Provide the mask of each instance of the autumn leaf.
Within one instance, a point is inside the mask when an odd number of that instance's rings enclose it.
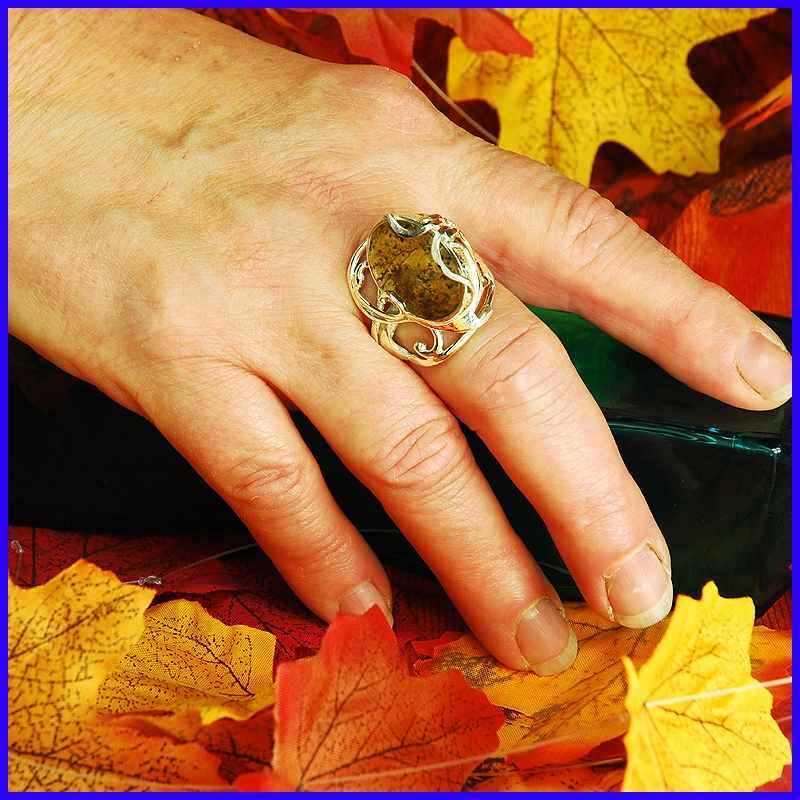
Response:
[[[628,723],[624,706],[626,687],[622,657],[627,655],[638,668],[651,656],[667,629],[669,619],[643,630],[622,628],[598,616],[584,604],[566,603],[567,616],[578,638],[579,647],[575,665],[565,672],[547,677],[510,669],[501,664],[470,634],[445,634],[436,642],[414,642],[417,654],[433,656],[415,663],[417,674],[430,675],[457,668],[472,686],[483,691],[491,702],[508,710],[506,724],[500,731],[501,751],[519,750],[508,759],[523,771],[545,764],[564,763],[579,758],[604,741],[625,733]],[[753,668],[761,681],[784,677],[791,664],[791,639],[789,635],[759,626],[753,630],[751,653]],[[785,690],[778,686],[774,691],[777,697],[785,696]]]
[[[753,677],[760,682],[767,682],[784,678],[791,675],[792,669],[792,636],[791,631],[777,631],[760,625],[753,628],[751,641],[750,658]],[[791,695],[791,686],[783,685],[770,687],[771,694],[779,700]]]
[[[484,778],[470,787],[469,791],[476,792],[614,792],[619,791],[624,776],[624,768],[623,764],[599,765],[589,758],[584,761],[572,764],[519,771],[515,770],[501,772]]]
[[[719,283],[746,306],[764,311],[783,309],[784,313],[791,313],[792,293],[792,156],[787,155],[770,162],[740,171],[720,180],[711,188],[700,193],[689,202],[680,215],[658,239],[703,278]]]
[[[194,743],[202,747],[206,752],[220,757],[219,774],[228,781],[232,781],[240,775],[262,769],[270,764],[272,759],[273,727],[272,708],[267,708],[244,720],[220,719],[208,725],[203,725],[200,714],[193,710],[167,714],[145,714],[123,715],[105,719],[108,724],[135,730],[144,735],[159,737],[166,735],[180,743]]]
[[[557,675],[542,678],[533,673],[509,669],[496,660],[470,633],[453,642],[447,634],[431,660],[417,662],[416,667],[419,674],[433,674],[456,668],[465,676],[469,685],[484,692],[490,701],[496,705],[513,711],[500,733],[502,751],[530,748],[529,752],[512,756],[510,760],[522,769],[549,763],[563,763],[582,756],[598,744],[625,732],[628,721],[623,717],[625,688],[621,655],[629,655],[637,665],[642,665],[652,653],[667,627],[666,620],[644,630],[620,627],[600,617],[584,604],[566,604],[567,615],[578,639],[578,654],[573,667]]]
[[[158,534],[134,536],[124,534],[94,533],[11,526],[8,534],[22,551],[18,560],[20,570],[15,582],[30,585],[42,584],[79,559],[84,559],[106,570],[110,570],[123,581],[152,586],[158,593],[179,591],[199,594],[239,587],[216,556],[227,550],[253,542],[252,537],[246,530],[240,535],[228,535],[222,544],[218,534]],[[156,578],[157,582],[147,583],[148,578]],[[16,572],[17,558],[11,569]]]
[[[771,715],[772,695],[752,678],[749,651],[755,610],[751,598],[721,599],[714,583],[705,585],[700,602],[680,595],[667,632],[655,652],[638,674],[630,660],[623,657],[629,682],[626,706],[632,718],[625,742],[629,759],[622,791],[749,791],[780,776],[784,765],[791,762],[791,747]],[[722,694],[719,690],[755,687],[749,690]]]
[[[195,745],[180,745],[144,738],[133,731],[109,731],[94,717],[93,702],[99,685],[144,629],[143,613],[153,596],[152,590],[122,584],[115,576],[81,560],[41,586],[23,590],[9,581],[9,790],[89,791],[129,789],[145,785],[156,786],[224,784],[216,771],[217,760]]]
[[[707,9],[598,8],[586,9],[541,9],[508,9],[518,31],[533,43],[536,57],[504,56],[493,53],[474,54],[460,38],[451,41],[448,70],[448,93],[454,101],[484,99],[496,108],[501,121],[499,146],[535,158],[588,185],[597,148],[604,142],[616,142],[630,149],[658,174],[670,170],[682,175],[719,170],[719,144],[724,134],[716,104],[693,81],[685,60],[695,45],[745,27],[749,20],[770,13],[772,9],[715,8]]]
[[[763,122],[779,111],[792,106],[792,76],[790,75],[761,98],[728,122],[725,127],[730,128],[746,119],[745,129],[749,129]]]
[[[144,737],[137,732],[112,730],[102,723],[92,724],[88,721],[81,724],[71,723],[62,730],[61,748],[32,758],[28,751],[9,753],[9,791],[97,792],[102,791],[168,791],[198,788],[212,790],[226,786],[227,782],[217,773],[220,759],[195,744],[176,744],[168,740]]]
[[[174,595],[189,594],[213,616],[229,625],[239,624],[274,633],[278,638],[276,645],[276,661],[292,658],[299,651],[316,652],[324,634],[325,624],[301,603],[260,548],[247,549],[222,562],[213,556],[253,541],[246,529],[241,536],[227,535],[223,543],[217,535],[178,534],[134,537],[122,534],[93,534],[24,527],[9,528],[9,535],[24,548],[19,580],[31,584],[42,583],[82,556],[127,580],[134,581],[153,575],[162,582],[153,586],[158,593],[169,592]]]
[[[792,745],[792,721],[793,715],[791,695],[776,704],[773,708],[772,714],[786,738],[790,746]],[[788,764],[784,766],[781,776],[773,781],[768,782],[758,787],[756,791],[760,792],[767,791],[791,791],[792,787],[792,765]]]
[[[275,702],[272,678],[275,637],[270,633],[239,625],[228,626],[210,616],[199,604],[185,600],[174,600],[149,609],[145,614],[145,629],[142,636],[99,688],[97,706],[100,713],[124,713],[159,710],[177,711],[189,709],[199,711],[203,725],[222,718],[244,719]]]
[[[470,688],[458,672],[424,678],[409,675],[402,662],[394,635],[377,607],[362,616],[338,615],[330,626],[317,656],[278,666],[276,681],[275,734],[272,772],[243,777],[234,783],[239,790],[272,788],[318,790],[376,791],[459,790],[472,769],[497,747],[497,732],[505,717],[481,692]]]
[[[333,16],[338,19],[348,48],[351,53],[392,69],[408,77],[412,76],[413,47],[417,20],[422,18],[431,19],[456,31],[468,48],[475,52],[494,51],[505,54],[533,55],[532,43],[518,33],[510,19],[495,9],[489,8],[336,8],[332,9],[303,9]]]
[[[271,631],[277,638],[275,660],[276,664],[316,654],[328,627],[302,603],[287,585],[272,563],[261,550],[247,552],[245,557],[226,559],[225,566],[229,579],[235,583],[235,591],[218,591],[196,598],[214,617],[228,624],[243,624],[251,627]],[[393,596],[394,631],[401,647],[412,638],[419,638],[423,633],[406,601],[407,594],[398,587]],[[397,585],[394,576],[400,573],[390,571],[393,585]]]
[[[602,743],[580,758],[566,764],[541,765],[522,769],[492,759],[473,771],[464,791],[479,792],[577,792],[618,792],[624,779],[625,759],[624,745],[621,736]]]

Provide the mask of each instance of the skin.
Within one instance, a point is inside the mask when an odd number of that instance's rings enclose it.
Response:
[[[647,547],[668,570],[668,549],[639,491],[621,461],[607,425],[555,336],[522,303],[574,311],[648,356],[693,387],[739,407],[767,410],[787,400],[786,355],[766,346],[759,392],[747,383],[739,355],[754,330],[772,342],[776,336],[724,290],[701,279],[600,196],[543,165],[472,138],[438,114],[408,80],[384,68],[327,64],[291,54],[187,11],[61,9],[9,12],[9,331],[52,361],[153,422],[240,516],[304,604],[329,621],[350,592],[367,584],[388,600],[392,589],[378,559],[334,503],[286,408],[298,407],[311,419],[351,470],[373,491],[435,572],[476,635],[503,663],[528,669],[516,636],[521,617],[545,596],[559,609],[558,597],[511,528],[471,456],[455,417],[478,432],[545,519],[572,574],[594,610],[612,619],[607,578],[626,557]],[[380,349],[350,297],[345,278],[349,256],[386,211],[438,213],[455,220],[498,280],[494,314],[462,350],[435,368],[412,367]]]

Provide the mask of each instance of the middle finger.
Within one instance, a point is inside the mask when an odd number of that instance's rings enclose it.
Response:
[[[294,373],[308,376],[289,390],[290,397],[309,416],[352,471],[371,489],[440,580],[475,633],[494,654],[513,667],[533,666],[537,671],[565,669],[574,653],[574,640],[561,614],[557,595],[515,533],[478,468],[453,415],[476,430],[543,517],[585,597],[598,612],[630,626],[647,626],[668,612],[672,597],[667,547],[642,496],[622,462],[602,413],[578,376],[558,339],[509,292],[498,286],[493,317],[458,353],[434,368],[410,368],[378,347],[351,314],[340,319],[336,341],[328,342],[321,370],[318,362]],[[337,379],[347,374],[346,387]],[[318,352],[319,342],[307,352]]]
[[[462,350],[434,369],[418,368],[426,381],[464,423],[477,432],[541,515],[584,597],[598,613],[631,627],[645,627],[661,619],[671,608],[672,592],[668,547],[640,491],[624,465],[606,421],[556,336],[507,290],[497,286],[494,315]]]
[[[399,527],[429,565],[477,637],[500,660],[516,669],[533,669],[540,674],[553,674],[570,666],[577,651],[576,639],[565,620],[562,606],[555,591],[513,529],[473,457],[456,419],[442,400],[413,369],[376,345],[360,321],[350,315],[339,320],[337,341],[327,346],[322,369],[318,360],[295,372],[305,377],[286,392],[315,425],[350,470],[373,492]],[[347,375],[346,388],[339,378]]]

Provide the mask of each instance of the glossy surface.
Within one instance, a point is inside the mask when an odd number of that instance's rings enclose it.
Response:
[[[791,402],[768,412],[752,412],[734,408],[686,387],[645,357],[633,351],[574,315],[539,310],[535,311],[559,336],[581,375],[606,416],[627,467],[642,490],[671,549],[675,592],[699,597],[704,582],[714,580],[723,596],[751,595],[761,610],[766,609],[791,583]],[[791,320],[764,315],[765,319],[791,349]],[[562,582],[564,593],[570,592],[570,581]]]
[[[379,288],[384,292],[395,296],[409,313],[421,318],[434,321],[444,320],[456,312],[462,304],[465,291],[464,285],[445,276],[435,262],[431,252],[435,233],[431,231],[408,238],[400,235],[393,231],[388,221],[384,220],[376,225],[370,233],[368,248],[368,259],[372,275]],[[444,246],[440,251],[443,263],[455,274],[459,274],[458,262]]]

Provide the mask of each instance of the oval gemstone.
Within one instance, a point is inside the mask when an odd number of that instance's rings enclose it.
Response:
[[[434,233],[430,231],[415,237],[407,238],[399,236],[391,227],[387,220],[382,220],[370,233],[368,248],[368,261],[375,282],[383,292],[392,294],[403,303],[408,312],[418,317],[433,321],[444,320],[456,312],[462,303],[466,287],[444,275],[434,261],[431,251]],[[459,270],[455,257],[447,249],[441,248],[442,260],[451,271],[458,274]]]

